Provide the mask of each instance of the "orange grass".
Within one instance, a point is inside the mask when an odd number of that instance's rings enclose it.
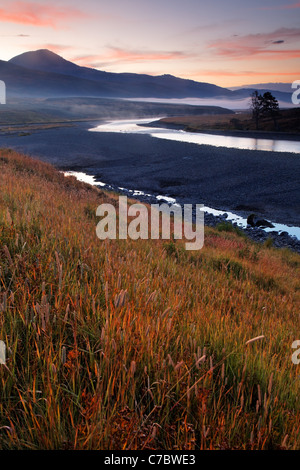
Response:
[[[66,178],[51,166],[7,150],[0,150],[0,338],[7,346],[7,365],[0,365],[0,449],[300,449],[299,367],[291,362],[292,342],[299,338],[299,255],[286,250],[279,250],[256,244],[235,233],[206,229],[204,249],[193,252],[185,251],[183,241],[108,240],[100,241],[96,236],[96,207],[103,202],[117,203],[117,195],[93,188],[70,177]],[[265,337],[245,345],[248,340],[259,336]]]

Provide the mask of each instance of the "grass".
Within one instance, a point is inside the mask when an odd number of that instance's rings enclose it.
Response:
[[[256,131],[256,125],[249,112],[243,112],[238,114],[230,114],[203,116],[181,116],[164,118],[159,121],[160,123],[180,125],[185,131],[192,132],[198,132],[211,130],[218,131]],[[274,123],[272,118],[268,117],[261,118],[259,122],[259,131],[274,132],[281,131],[279,132],[290,134],[300,134],[300,122],[299,118],[300,114],[300,108],[291,108],[293,109],[282,110],[281,109],[277,120],[278,126],[277,130],[274,129]]]
[[[206,228],[204,249],[197,251],[186,251],[181,240],[112,240],[100,241],[95,234],[97,219],[93,213],[101,202],[117,203],[117,195],[101,191],[63,175],[49,165],[8,150],[0,150],[0,338],[7,345],[7,362],[0,366],[0,449],[7,449],[260,449],[300,449],[299,367],[291,362],[293,340],[299,339],[299,254],[256,244],[234,232]],[[247,344],[249,340],[260,336],[264,337]]]
[[[220,232],[233,232],[237,234],[242,237],[245,236],[243,231],[236,226],[235,226],[228,222],[219,222],[221,223],[217,224],[216,229]]]

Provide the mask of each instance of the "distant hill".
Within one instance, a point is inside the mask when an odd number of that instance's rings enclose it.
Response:
[[[281,106],[284,106],[286,104],[291,106],[291,94],[295,91],[291,88],[291,84],[283,83],[263,83],[261,84],[257,84],[247,85],[240,87],[235,87],[230,89],[237,95],[240,95],[241,98],[246,98],[252,93],[257,90],[261,94],[271,90],[272,93],[280,103]]]
[[[231,90],[208,83],[184,79],[169,75],[154,76],[142,74],[126,73],[111,73],[77,65],[46,49],[26,52],[11,59],[7,62],[0,60],[0,79],[6,82],[8,96],[37,97],[84,97],[121,98],[153,98],[166,99],[175,98],[179,99],[188,98],[218,99],[223,98],[230,100],[240,100],[249,96],[252,90],[247,88]],[[284,102],[291,103],[290,94],[281,92],[275,92],[276,98]]]
[[[272,90],[268,88],[259,88],[261,89],[256,88],[252,88],[248,87],[250,88],[241,88],[237,90],[233,91],[236,97],[245,98],[249,97],[253,92],[257,90],[261,94],[265,93],[266,92],[271,91],[273,95],[277,100],[282,102],[283,103],[291,104],[291,95],[292,91],[288,93],[280,91]]]
[[[279,82],[277,83],[271,82],[269,83],[262,83],[245,85],[238,87],[230,87],[230,89],[234,91],[242,89],[251,89],[262,90],[277,91],[286,93],[290,93],[293,91],[291,87],[291,83],[285,83]]]

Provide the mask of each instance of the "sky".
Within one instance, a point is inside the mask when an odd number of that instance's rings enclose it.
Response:
[[[0,0],[0,12],[1,60],[7,60],[23,52],[46,48],[77,64],[111,72],[130,72],[157,75],[169,74],[198,81],[214,83],[225,87],[268,82],[291,82],[300,78],[300,3],[293,0],[141,0],[59,0],[46,1]]]

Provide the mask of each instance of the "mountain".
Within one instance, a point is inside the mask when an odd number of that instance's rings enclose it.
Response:
[[[8,61],[8,64],[20,67],[23,69],[23,74],[27,74],[24,69],[39,72],[54,74],[61,76],[73,77],[71,89],[78,83],[74,79],[95,82],[97,85],[97,96],[110,97],[126,97],[181,98],[192,97],[205,98],[219,96],[231,97],[233,92],[227,89],[211,84],[182,79],[170,75],[152,76],[143,74],[123,73],[112,73],[100,71],[93,69],[79,66],[46,49],[35,51],[27,52],[15,57]],[[95,93],[95,83],[88,94],[90,96]],[[87,83],[86,81],[81,95],[86,95],[86,89]],[[48,82],[48,76],[44,75],[45,80]]]
[[[0,61],[0,77],[6,84],[7,97],[39,97],[80,96],[99,96],[112,95],[116,90],[108,85],[105,86],[94,81],[81,79],[67,75],[47,72],[21,67],[10,62]]]
[[[115,75],[86,67],[82,67],[77,65],[46,49],[41,49],[41,50],[26,52],[11,59],[7,62],[33,70],[37,70],[47,72],[73,76],[79,78],[97,81],[105,77],[103,76]]]
[[[248,97],[253,90],[246,88],[231,90],[208,83],[184,79],[169,75],[153,76],[144,74],[124,73],[111,73],[77,65],[46,49],[26,52],[11,59],[7,62],[0,60],[0,79],[6,82],[8,96],[38,97],[66,97],[75,96],[114,98],[153,98],[166,99],[175,98],[179,99],[192,98],[240,100]],[[279,92],[280,96],[276,94],[276,98],[284,102],[290,102],[290,94]]]
[[[252,88],[248,87],[250,88],[241,88],[237,90],[234,91],[236,98],[240,97],[241,99],[246,98],[248,98],[253,92],[257,90],[261,94],[262,94],[268,91],[271,91],[273,95],[279,101],[283,103],[291,104],[291,92],[288,93],[280,91],[275,91],[268,88],[262,88],[260,89],[256,88]]]
[[[279,102],[280,106],[283,107],[287,106],[292,107],[291,96],[294,90],[291,87],[291,83],[263,83],[259,84],[246,85],[241,87],[236,87],[230,88],[234,93],[242,98],[246,98],[256,90],[261,94],[267,92],[271,92]]]
[[[245,85],[238,87],[230,87],[230,89],[234,91],[242,89],[251,89],[262,90],[277,91],[281,92],[290,93],[294,91],[291,87],[291,83],[285,83],[279,82],[277,83],[271,82],[269,83],[262,83]]]

